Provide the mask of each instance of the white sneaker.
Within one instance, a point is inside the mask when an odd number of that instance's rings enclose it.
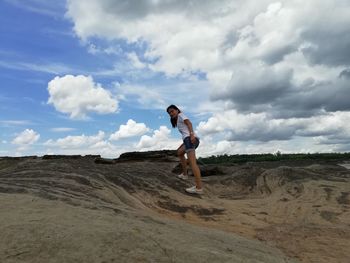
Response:
[[[195,194],[203,194],[203,189],[199,189],[195,187],[197,186],[191,186],[193,187],[187,188],[184,190],[188,193]]]
[[[188,176],[183,174],[184,173],[180,174],[177,176],[179,179],[186,180],[188,179]]]

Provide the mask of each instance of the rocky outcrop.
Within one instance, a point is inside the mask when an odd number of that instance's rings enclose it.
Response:
[[[158,151],[138,152],[129,152],[121,154],[116,160],[116,162],[123,162],[142,161],[149,161],[166,162],[170,162],[177,161],[177,155],[175,150],[161,150],[163,151]]]
[[[159,151],[137,152],[127,152],[120,155],[119,158],[111,159],[102,158],[99,156],[95,159],[95,163],[104,164],[113,164],[125,162],[155,161],[158,162],[173,162],[178,160],[176,155],[176,151],[172,150],[161,150],[163,151]]]
[[[183,189],[193,184],[193,176],[187,181],[179,180],[176,176],[179,168],[175,150],[139,153],[127,153],[116,159],[104,159],[98,156],[55,156],[15,158],[0,158],[0,233],[0,262],[114,262],[122,261],[167,262],[192,262],[198,260],[198,254],[202,254],[201,262],[292,262],[300,259],[306,262],[341,262],[347,259],[350,236],[350,191],[350,171],[338,165],[313,164],[303,167],[253,163],[237,165],[200,165],[203,176],[204,194],[200,196],[187,195]],[[265,242],[252,241],[255,237]]]
[[[78,155],[45,155],[41,157],[45,160],[60,159],[73,159],[90,158],[101,158],[101,156],[99,155],[84,155],[86,156]]]
[[[218,166],[216,165],[212,165],[198,164],[199,167],[201,172],[201,176],[203,177],[212,176],[223,175],[224,173],[222,169]],[[174,174],[178,174],[182,173],[182,169],[180,164],[179,164],[173,168],[172,171]],[[189,175],[193,175],[191,171],[191,168],[189,164],[188,163]]]

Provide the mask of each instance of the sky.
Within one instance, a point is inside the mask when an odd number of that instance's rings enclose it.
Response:
[[[18,156],[54,154],[99,154],[104,157],[117,157],[124,152],[175,149],[182,143],[179,132],[171,127],[166,107],[174,103],[188,116],[201,140],[197,155],[202,157],[222,154],[343,152],[350,151],[350,0],[285,0],[281,1],[261,0],[223,0],[219,1],[201,0],[84,0],[51,1],[37,0],[0,0],[0,156]]]

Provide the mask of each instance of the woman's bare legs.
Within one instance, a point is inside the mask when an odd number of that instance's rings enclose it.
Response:
[[[188,175],[187,166],[187,161],[185,157],[185,147],[183,143],[177,150],[177,154],[180,159],[181,166],[182,168],[183,174],[187,176]]]
[[[187,156],[189,160],[192,171],[195,177],[196,188],[198,189],[202,189],[201,176],[200,170],[197,164],[195,152],[195,150],[192,150],[187,152]]]

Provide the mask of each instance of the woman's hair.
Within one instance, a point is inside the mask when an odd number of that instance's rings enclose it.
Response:
[[[174,105],[171,105],[167,107],[166,112],[167,110],[168,114],[170,109],[174,109],[178,111],[180,114],[181,112],[181,111],[178,107]],[[177,127],[177,117],[175,118],[170,118],[170,122],[171,122],[173,128]]]

